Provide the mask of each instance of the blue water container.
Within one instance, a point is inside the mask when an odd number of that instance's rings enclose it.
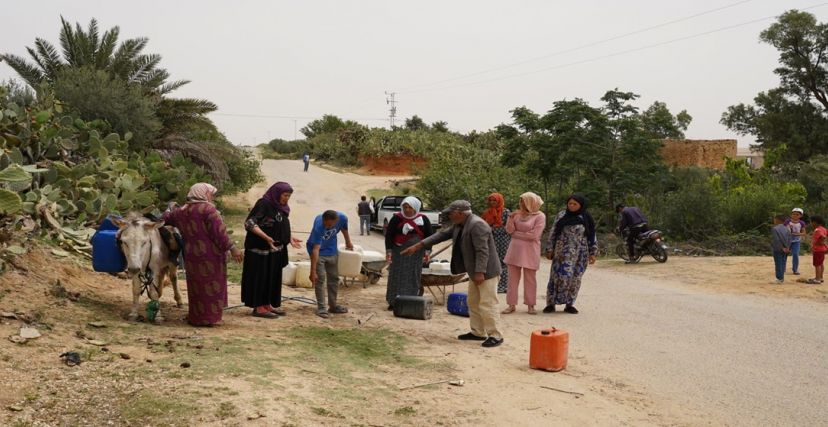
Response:
[[[117,242],[116,237],[119,228],[112,220],[112,216],[107,216],[102,222],[98,229],[91,239],[92,249],[92,262],[94,271],[112,273],[123,272],[126,268],[126,260]]]
[[[467,302],[467,293],[450,293],[448,296],[446,305],[449,313],[460,316],[469,317],[468,307]]]

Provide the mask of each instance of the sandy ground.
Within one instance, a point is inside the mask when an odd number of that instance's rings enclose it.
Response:
[[[26,256],[32,270],[0,276],[0,309],[45,318],[44,337],[20,347],[4,339],[19,329],[21,320],[0,320],[0,425],[98,425],[109,419],[114,424],[146,424],[130,404],[152,392],[169,398],[148,401],[163,408],[163,402],[198,402],[200,409],[179,420],[150,412],[154,424],[315,426],[478,425],[493,426],[610,425],[828,425],[828,365],[824,356],[828,345],[828,305],[821,287],[769,286],[770,259],[736,258],[673,258],[662,266],[649,261],[632,267],[604,259],[587,272],[578,302],[581,314],[527,315],[524,307],[500,320],[506,343],[494,350],[456,341],[455,336],[468,330],[468,319],[450,315],[439,305],[430,321],[396,319],[385,309],[383,284],[343,288],[342,300],[352,312],[326,321],[313,315],[314,307],[294,301],[284,304],[289,316],[278,320],[253,319],[245,309],[228,310],[222,328],[193,329],[182,322],[186,310],[173,307],[169,293],[162,300],[168,321],[163,327],[122,321],[130,305],[128,288],[123,281],[62,259],[57,263],[42,251]],[[341,174],[317,168],[303,174],[300,161],[266,161],[262,167],[269,183],[284,180],[294,185],[291,220],[295,231],[308,231],[314,215],[330,208],[346,212],[355,220],[355,203],[362,192],[385,185],[387,178]],[[335,350],[296,354],[294,327],[334,327],[336,333],[358,330],[377,332],[388,330],[407,336],[406,355],[418,359],[415,364],[385,362],[368,366],[324,364],[325,357],[338,358]],[[552,326],[571,332],[569,368],[556,374],[528,369],[529,339],[531,331]],[[72,370],[56,363],[56,354],[74,348],[101,351],[82,339],[83,334],[108,340],[110,353],[128,352],[131,360],[101,356]],[[43,308],[50,280],[60,277],[68,290],[84,294],[80,302],[61,300]],[[359,236],[357,231],[353,241],[369,249],[382,250],[381,235]],[[464,387],[443,384],[406,390],[402,387],[451,379],[464,379]],[[283,295],[312,297],[310,290],[286,288]],[[110,324],[106,330],[88,328],[86,321],[100,319]],[[239,286],[230,286],[230,304],[239,303]],[[547,282],[549,264],[543,263],[538,282]],[[262,185],[249,194],[251,203],[266,189]],[[177,364],[192,360],[193,368],[182,372]],[[217,372],[205,370],[204,364],[218,364]],[[293,258],[307,258],[303,250],[292,253]],[[544,290],[539,290],[538,306],[543,307]]]
[[[607,269],[629,276],[645,276],[652,279],[677,281],[694,289],[703,289],[709,292],[757,295],[772,298],[797,298],[828,302],[828,286],[824,285],[817,286],[805,284],[800,281],[814,276],[810,254],[803,254],[800,261],[801,276],[790,274],[791,263],[789,259],[784,286],[775,284],[773,260],[770,256],[730,257],[671,257],[666,265],[659,264],[650,259],[644,259],[641,263],[633,265],[624,265],[622,261],[617,259],[608,259],[598,264],[598,268]]]

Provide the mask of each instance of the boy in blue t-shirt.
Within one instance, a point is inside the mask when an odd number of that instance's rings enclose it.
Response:
[[[307,248],[311,258],[310,281],[314,284],[318,308],[317,315],[324,318],[328,318],[330,313],[340,314],[348,312],[347,308],[336,304],[339,280],[338,269],[338,253],[337,234],[341,231],[345,239],[346,248],[352,251],[353,247],[348,231],[348,220],[345,214],[330,209],[315,218],[312,230],[307,242]],[[327,308],[326,305],[326,280],[327,282]]]

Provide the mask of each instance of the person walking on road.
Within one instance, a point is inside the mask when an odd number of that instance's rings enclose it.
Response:
[[[307,152],[303,155],[304,171],[305,172],[307,172],[309,168],[310,160],[309,152],[308,154]]]
[[[508,314],[515,312],[518,299],[518,290],[522,274],[524,281],[524,302],[528,307],[528,314],[537,314],[535,309],[537,284],[536,275],[540,266],[541,246],[541,238],[546,225],[546,216],[540,211],[543,201],[536,193],[528,192],[520,195],[519,209],[509,216],[506,226],[506,230],[511,236],[511,241],[504,260],[509,269],[507,299],[508,307],[501,313]]]
[[[353,250],[353,246],[348,230],[348,220],[345,214],[332,210],[328,210],[316,217],[307,244],[307,248],[311,259],[310,274],[309,280],[314,284],[317,303],[317,315],[324,318],[328,318],[330,314],[342,314],[348,312],[347,308],[337,304],[338,287],[339,283],[338,264],[338,250],[337,235],[341,232],[345,240],[346,249]]]
[[[402,255],[412,255],[425,248],[429,248],[438,243],[449,240],[453,240],[453,247],[450,266],[453,274],[467,273],[470,278],[467,301],[469,309],[471,332],[458,336],[459,340],[483,341],[482,347],[496,347],[505,342],[497,326],[499,319],[497,292],[496,286],[500,277],[501,267],[491,229],[485,221],[472,213],[471,204],[464,200],[458,200],[451,203],[445,211],[454,226],[442,230],[402,251]]]
[[[565,305],[565,312],[577,315],[578,311],[574,305],[581,286],[582,277],[588,266],[594,264],[597,251],[597,245],[594,220],[588,212],[586,198],[578,194],[573,194],[568,199],[566,208],[557,214],[547,244],[546,255],[552,262],[550,277],[547,287],[547,306],[543,309],[544,314],[556,311],[555,305],[561,304]]]
[[[360,221],[360,235],[370,235],[371,218],[373,211],[371,204],[367,200],[367,198],[364,194],[357,206],[357,211]]]

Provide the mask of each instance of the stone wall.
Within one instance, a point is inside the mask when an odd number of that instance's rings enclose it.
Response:
[[[722,170],[725,166],[725,158],[736,158],[737,154],[737,142],[735,139],[713,140],[668,140],[662,140],[661,155],[666,163],[671,166],[697,166]]]

